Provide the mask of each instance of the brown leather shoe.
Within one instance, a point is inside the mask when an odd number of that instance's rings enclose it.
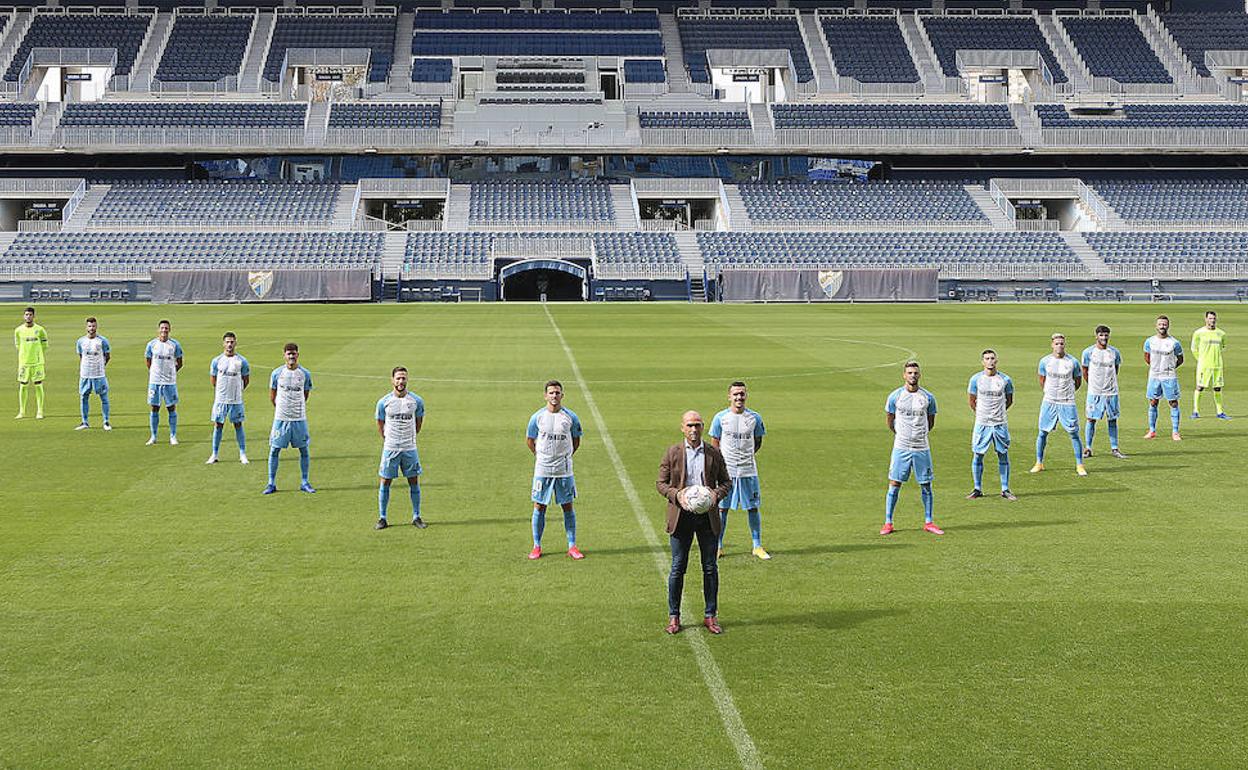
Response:
[[[704,618],[704,625],[710,633],[717,635],[723,632],[722,627],[719,625],[716,617],[713,616]]]
[[[667,634],[675,635],[681,631],[680,619],[679,616],[670,616],[668,625],[664,629]]]

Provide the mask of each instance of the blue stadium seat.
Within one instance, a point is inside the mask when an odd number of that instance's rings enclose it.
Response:
[[[264,71],[265,79],[275,82],[280,81],[282,65],[287,48],[367,48],[371,50],[368,82],[382,82],[386,80],[394,58],[396,27],[396,15],[360,15],[340,14],[331,16],[315,15],[302,16],[278,15]]]
[[[1161,15],[1164,25],[1200,75],[1207,77],[1212,75],[1205,62],[1205,52],[1209,50],[1248,50],[1248,15],[1242,12],[1224,13],[1202,11],[1197,13],[1167,13]]]
[[[891,83],[911,83],[919,81],[919,75],[901,32],[896,16],[883,17],[854,15],[850,16],[821,16],[821,25],[830,51],[830,55],[838,74],[865,82]]]
[[[760,223],[776,221],[845,222],[866,221],[892,221],[977,223],[988,224],[987,218],[961,184],[940,182],[794,183],[769,183],[741,184],[739,190],[749,216]]]
[[[213,81],[239,74],[256,17],[249,15],[177,15],[156,73],[157,80],[168,82],[194,81],[198,82]]]
[[[1123,83],[1172,83],[1173,80],[1143,35],[1133,17],[1078,17],[1058,16],[1058,20],[1066,29],[1093,76],[1112,78]]]
[[[114,75],[123,76],[129,74],[153,18],[151,14],[111,14],[83,15],[41,14],[34,18],[5,75],[5,81],[16,81],[32,48],[117,48],[117,62]]]
[[[814,79],[814,73],[797,20],[793,16],[775,17],[752,16],[739,18],[725,17],[678,16],[677,21],[685,63],[692,81],[700,83],[710,82],[709,66],[705,52],[710,49],[789,49],[795,69],[794,75],[799,82],[808,82]]]
[[[776,129],[797,128],[951,128],[1010,129],[1017,127],[1005,104],[774,104],[772,110]]]
[[[120,223],[139,220],[152,220],[211,223],[215,222],[296,223],[318,223],[332,218],[340,189],[338,185],[234,180],[219,181],[118,183],[112,185],[91,218],[92,223]]]
[[[1035,50],[1042,56],[1056,83],[1065,83],[1067,78],[1034,18],[1026,16],[987,17],[945,16],[918,16],[925,28],[944,74],[949,77],[960,77],[956,62],[956,51],[962,49]]]
[[[335,103],[331,109],[328,126],[330,128],[414,129],[419,128],[438,128],[441,124],[441,106],[436,104],[352,103]]]

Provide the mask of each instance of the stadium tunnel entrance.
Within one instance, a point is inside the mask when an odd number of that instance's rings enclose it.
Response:
[[[501,300],[520,301],[583,301],[588,299],[588,273],[585,268],[570,261],[546,258],[523,260],[506,265],[499,272],[499,296]]]

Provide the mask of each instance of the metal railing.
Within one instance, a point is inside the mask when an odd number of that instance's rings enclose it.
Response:
[[[56,131],[54,141],[61,147],[86,147],[94,145],[104,145],[149,148],[165,146],[213,147],[261,147],[268,148],[291,147],[302,148],[306,146],[305,129],[251,128],[236,129],[218,128],[150,128],[64,127]]]
[[[775,144],[802,147],[824,146],[843,147],[893,148],[1018,148],[1023,146],[1022,135],[1017,129],[854,129],[776,128],[775,133]]]
[[[596,247],[592,237],[585,234],[554,238],[529,236],[522,234],[506,234],[495,236],[491,245],[491,259],[501,258],[520,259],[556,257],[592,257],[596,255]]]
[[[71,196],[62,208],[62,221],[69,221],[75,214],[85,197],[87,192],[87,185],[84,178],[79,180],[70,180],[78,183]]]
[[[674,263],[655,264],[651,263],[623,262],[597,262],[594,266],[593,277],[598,278],[614,279],[663,280],[680,280],[686,277],[687,272],[682,264]]]
[[[239,92],[239,78],[235,76],[228,76],[215,81],[162,81],[153,77],[149,85],[149,92],[157,96],[172,95],[190,95],[194,94],[213,95],[233,95]]]
[[[1032,231],[1055,232],[1060,231],[1060,221],[1049,219],[1028,219],[1016,218],[1014,221],[1014,229],[1018,231]]]
[[[17,221],[17,232],[60,232],[63,224],[63,220],[26,220],[25,219]]]
[[[670,128],[644,128],[639,130],[642,145],[661,147],[697,146],[702,147],[734,147],[753,146],[755,142],[753,129],[692,129]]]
[[[1130,231],[1172,231],[1176,232],[1199,231],[1248,231],[1248,220],[1224,220],[1202,219],[1178,220],[1156,219],[1130,219],[1124,220]]]
[[[1005,194],[1023,196],[1036,196],[1048,194],[1061,194],[1073,197],[1077,195],[1077,186],[1081,181],[1073,178],[1055,179],[1005,178],[995,178],[990,181],[990,189],[994,187]]]
[[[579,219],[557,220],[537,220],[530,218],[507,218],[479,219],[471,218],[470,222],[472,230],[500,231],[513,231],[517,230],[543,232],[584,232],[588,230],[614,229],[615,223],[610,220],[593,220]]]
[[[987,232],[993,230],[989,220],[975,221],[964,221],[880,220],[869,221],[859,220],[832,221],[818,220],[777,220],[756,218],[751,220],[753,231],[816,232],[863,232],[932,231]]]
[[[1029,263],[978,261],[963,263],[918,262],[901,263],[884,260],[876,260],[868,262],[804,262],[730,263],[716,262],[708,264],[709,267],[727,272],[739,270],[767,271],[874,269],[938,269],[940,279],[1038,279],[1088,276],[1088,271],[1080,263]]]
[[[361,178],[358,183],[360,194],[381,193],[396,193],[412,195],[436,194],[445,196],[449,194],[450,180],[445,178],[424,178],[420,179],[398,178]]]
[[[1017,220],[1017,212],[1015,207],[999,183],[1002,180],[990,179],[988,187],[988,191],[993,201],[1011,223]]]
[[[91,232],[112,231],[164,231],[187,232],[286,232],[292,233],[334,231],[338,229],[331,220],[311,220],[303,222],[277,221],[266,219],[212,219],[139,217],[133,218],[100,220],[94,216],[84,229]]]
[[[718,178],[680,178],[676,179],[631,179],[634,195],[640,194],[665,196],[694,194],[716,196],[720,194],[722,183]]]
[[[425,264],[404,264],[400,272],[400,278],[405,279],[447,279],[470,280],[491,280],[493,276],[493,269],[490,263],[455,264]]]
[[[9,179],[0,179],[0,193],[19,194],[35,193],[74,194],[84,186],[84,180],[80,178],[39,178]]]
[[[1248,128],[1137,128],[1041,128],[1040,133],[1044,144],[1053,147],[1073,147],[1106,149],[1125,148],[1129,149],[1160,148],[1171,150],[1178,148],[1202,150],[1217,149],[1241,149],[1248,145]]]
[[[443,132],[439,128],[416,129],[398,129],[350,128],[330,127],[325,130],[323,145],[331,147],[377,147],[396,148],[431,147],[439,145]]]
[[[1076,189],[1079,201],[1089,210],[1097,221],[1103,224],[1115,219],[1112,211],[1095,190],[1081,180],[1077,180]]]

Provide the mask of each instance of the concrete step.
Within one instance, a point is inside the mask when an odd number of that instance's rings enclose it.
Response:
[[[62,232],[81,232],[87,230],[92,216],[110,189],[111,185],[91,185],[76,210],[67,221],[62,224]]]
[[[1063,240],[1067,242],[1086,268],[1093,279],[1106,279],[1115,277],[1113,273],[1102,259],[1079,233],[1067,231],[1059,232]]]
[[[263,11],[258,14],[252,32],[252,37],[240,70],[240,91],[254,93],[259,91],[260,81],[276,22],[276,14],[271,11]]]
[[[1080,91],[1091,90],[1091,75],[1082,58],[1070,43],[1068,38],[1060,24],[1053,15],[1041,13],[1037,17],[1042,33],[1074,88]]]
[[[801,13],[800,29],[804,36],[814,72],[819,93],[834,93],[834,85],[837,74],[815,13],[811,12]]]
[[[388,277],[396,277],[400,274],[406,250],[407,233],[391,231],[384,234],[384,242],[382,254],[382,275]]]
[[[1000,207],[986,188],[979,185],[967,185],[963,187],[988,218],[993,230],[1002,231],[1014,230],[1014,225],[1010,218]]]
[[[921,80],[925,83],[932,79],[937,79],[943,77],[939,64],[931,47],[926,43],[917,18],[914,13],[903,13],[899,15],[899,23],[903,38],[915,63]]]
[[[348,231],[353,229],[356,216],[355,201],[358,185],[341,185],[333,214],[333,231]]]
[[[465,231],[469,229],[468,222],[470,199],[470,186],[465,184],[450,184],[448,196],[444,211],[444,229],[448,231]]]
[[[410,92],[411,82],[412,63],[413,57],[411,51],[415,16],[414,12],[404,12],[399,14],[397,18],[394,51],[394,59],[388,78],[388,86],[391,91]]]
[[[692,92],[691,82],[684,64],[683,51],[677,23],[674,15],[670,13],[662,13],[660,19],[662,40],[667,61],[667,75],[669,92],[684,93]]]
[[[735,230],[746,230],[751,228],[751,222],[738,185],[724,185],[725,195],[727,202],[726,220],[730,229]]]
[[[637,206],[636,202],[633,196],[631,185],[611,185],[612,201],[618,229],[626,231],[636,231],[640,229]]]
[[[169,12],[159,12],[149,27],[148,33],[143,43],[131,77],[129,91],[149,91],[162,55],[173,27],[173,14]]]

